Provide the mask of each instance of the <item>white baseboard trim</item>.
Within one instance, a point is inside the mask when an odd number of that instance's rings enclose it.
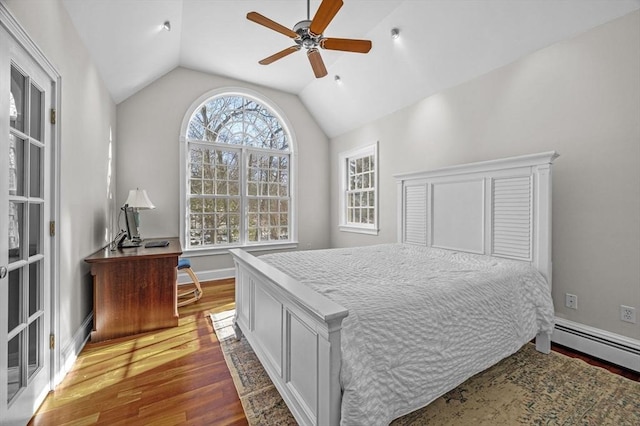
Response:
[[[56,372],[54,379],[54,386],[57,386],[71,369],[76,361],[78,356],[90,338],[90,334],[93,327],[93,312],[91,312],[85,319],[72,338],[61,350],[60,355],[60,370]]]
[[[640,373],[640,341],[599,329],[564,319],[556,318],[556,323],[552,338],[553,342],[587,354]]]
[[[206,271],[196,272],[196,275],[200,281],[209,281],[233,278],[235,277],[235,268],[228,268],[224,269],[212,270]],[[178,284],[184,284],[191,283],[191,279],[189,277],[186,273],[179,273],[178,278]]]

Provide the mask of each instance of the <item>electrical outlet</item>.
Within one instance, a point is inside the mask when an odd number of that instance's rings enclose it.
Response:
[[[568,309],[569,308],[578,310],[578,299],[577,295],[566,293],[565,298],[565,305]]]
[[[620,305],[620,317],[621,321],[632,323],[636,324],[636,312],[634,307],[624,306],[626,305]]]

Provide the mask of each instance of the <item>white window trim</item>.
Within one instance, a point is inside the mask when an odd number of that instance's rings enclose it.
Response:
[[[340,231],[372,235],[378,235],[379,231],[379,191],[378,142],[369,145],[356,148],[339,154],[339,174],[340,178],[339,185],[339,223],[338,227]],[[375,171],[374,187],[375,201],[375,218],[373,224],[348,224],[346,216],[346,193],[348,189],[347,184],[347,177],[348,169],[347,164],[349,159],[368,156],[374,155]]]
[[[296,249],[298,245],[298,238],[297,215],[298,211],[297,180],[297,143],[293,127],[282,111],[275,102],[257,91],[240,87],[221,87],[207,92],[196,99],[188,108],[181,124],[180,141],[180,236],[184,256],[201,256],[227,254],[230,249],[241,248],[247,251],[264,251],[284,249]],[[269,107],[271,111],[284,125],[290,137],[289,144],[290,166],[290,239],[286,241],[273,241],[255,244],[232,244],[213,247],[206,247],[188,248],[186,230],[188,230],[186,212],[186,198],[188,186],[187,172],[188,128],[191,118],[196,109],[209,99],[221,95],[238,95],[251,98]]]
[[[237,244],[233,244],[216,247],[193,248],[183,251],[183,255],[193,257],[229,254],[230,249],[240,248],[248,252],[274,251],[275,250],[293,250],[298,248],[298,241],[288,241],[284,242],[272,242],[266,243],[245,245]]]

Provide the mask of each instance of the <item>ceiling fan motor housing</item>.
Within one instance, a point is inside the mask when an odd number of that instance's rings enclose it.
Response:
[[[315,48],[319,45],[323,35],[316,35],[310,32],[309,30],[312,20],[304,20],[299,22],[293,27],[293,31],[297,33],[300,36],[294,40],[298,44],[302,47],[309,49]]]

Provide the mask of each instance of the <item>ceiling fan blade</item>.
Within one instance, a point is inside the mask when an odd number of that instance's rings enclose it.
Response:
[[[323,0],[312,20],[309,29],[310,32],[316,35],[321,35],[335,16],[343,4],[343,0]]]
[[[298,37],[298,34],[292,30],[256,12],[249,12],[246,17],[249,20],[264,26],[287,36],[294,39]]]
[[[372,46],[372,42],[369,40],[347,39],[339,38],[326,38],[321,40],[320,45],[323,49],[344,51],[360,53],[368,53]]]
[[[286,56],[299,50],[301,46],[292,46],[290,47],[285,49],[258,62],[262,65],[267,65],[272,63]]]
[[[307,55],[316,78],[322,78],[328,74],[325,66],[321,56],[319,50],[315,48],[307,50]]]

